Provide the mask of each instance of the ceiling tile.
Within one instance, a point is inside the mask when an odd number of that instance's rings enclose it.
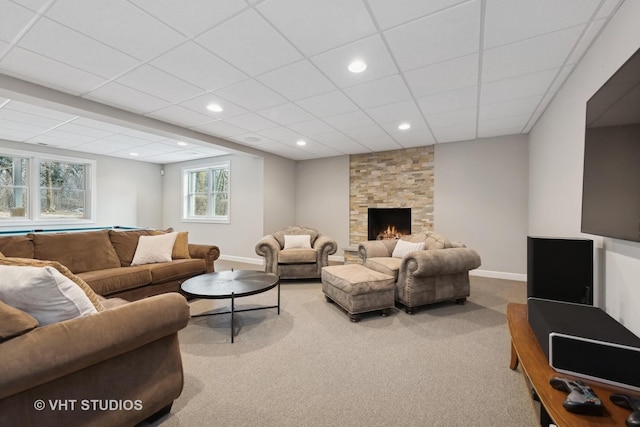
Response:
[[[16,36],[18,36],[22,29],[35,17],[35,13],[13,2],[6,0],[0,0],[0,9],[2,12],[0,15],[0,40],[7,42],[12,42]]]
[[[310,58],[320,69],[326,75],[339,87],[347,87],[399,73],[398,70],[392,59],[387,48],[379,35],[375,35],[326,52],[322,54]],[[367,68],[364,72],[358,73],[353,73],[348,70],[349,64],[355,60],[362,60],[367,64]]]
[[[79,147],[82,151],[91,153],[100,154],[109,154],[118,151],[122,150],[127,149],[133,146],[132,144],[128,144],[120,142],[111,141],[107,138],[83,144]]]
[[[16,120],[16,118],[13,114],[9,114],[1,109],[0,111],[0,125],[3,129],[7,130],[23,132],[30,132],[31,136],[39,134],[45,131],[51,127],[45,123],[39,123],[32,121]]]
[[[576,26],[567,29],[491,49],[486,50],[483,55],[482,82],[490,82],[553,68],[560,68],[577,42],[585,26]]]
[[[258,82],[256,80],[250,79],[214,92],[215,94],[244,108],[251,110],[259,110],[281,104],[286,103],[286,99],[281,96],[277,93]]]
[[[298,106],[292,103],[287,103],[256,111],[257,113],[281,125],[287,125],[310,120],[314,117]]]
[[[414,117],[405,120],[386,123],[381,124],[382,128],[389,134],[404,148],[431,145],[435,143],[435,140],[430,130],[422,117]],[[401,130],[397,127],[402,123],[407,123],[411,125],[411,128],[407,130]]]
[[[179,105],[170,105],[170,106],[154,111],[148,114],[150,116],[167,122],[189,127],[197,126],[214,120],[212,117],[205,115]]]
[[[101,130],[96,128],[79,125],[74,122],[63,124],[57,127],[56,130],[67,132],[71,134],[76,134],[83,135],[93,138],[89,140],[103,138],[111,135],[111,132]]]
[[[526,75],[484,84],[482,85],[481,90],[480,104],[488,104],[539,95],[543,95],[547,90],[558,72],[558,69],[553,69]]]
[[[254,133],[248,132],[250,133],[244,133],[228,138],[234,141],[254,147],[258,149],[263,149],[265,146],[265,144],[273,144],[280,145],[281,143],[271,140],[260,134]]]
[[[366,109],[366,113],[378,123],[385,123],[395,121],[404,120],[411,117],[419,117],[421,113],[414,100],[409,100],[396,103],[384,105],[377,107]]]
[[[261,82],[268,87],[279,93],[289,100],[296,100],[331,91],[337,88],[307,60],[303,60],[266,73],[257,78]]]
[[[158,19],[166,23],[187,36],[193,37],[214,26],[226,20],[248,6],[243,0],[189,0],[187,8],[183,2],[172,0],[129,0],[133,3]]]
[[[21,48],[15,47],[0,62],[0,68],[3,73],[28,81],[75,95],[80,95],[85,93],[105,82],[104,78],[95,75],[49,58],[29,51]]]
[[[302,59],[302,55],[270,25],[259,15],[253,10],[249,10],[220,25],[196,38],[196,42],[251,76],[257,75],[293,62]]]
[[[326,117],[355,111],[359,109],[354,103],[341,92],[336,91],[320,95],[298,101],[297,104],[307,111],[319,117]]]
[[[105,78],[111,78],[138,65],[139,61],[117,50],[61,25],[45,18],[41,18],[21,39],[18,46],[55,60]]]
[[[247,113],[247,110],[213,93],[206,93],[182,102],[179,105],[197,112],[207,115],[213,120],[223,119],[246,113]],[[209,104],[217,104],[223,108],[223,112],[214,112],[207,109]]]
[[[12,100],[5,105],[4,105],[0,111],[5,110],[9,110],[24,113],[26,118],[31,122],[37,117],[33,116],[53,119],[59,123],[76,118],[77,116],[48,108],[38,106],[15,100]]]
[[[21,142],[33,136],[33,131],[29,130],[21,130],[6,128],[4,123],[0,123],[0,139],[4,139],[12,141],[16,141]]]
[[[366,114],[360,110],[352,112],[341,114],[324,118],[324,121],[336,129],[343,130],[352,128],[365,126],[374,124],[373,120]]]
[[[560,2],[553,0],[486,0],[484,48],[491,48],[577,25],[584,24],[589,21],[599,4],[601,0],[564,0]]]
[[[375,33],[376,29],[366,8],[361,0],[343,0],[339,1],[313,0],[307,0],[303,2],[296,0],[272,0],[258,5],[258,10],[272,23],[297,47],[308,57]]]
[[[283,127],[279,127],[261,131],[260,134],[271,140],[284,143],[293,146],[297,140],[304,136],[297,132],[287,128]]]
[[[51,134],[47,132],[33,137],[28,139],[28,143],[35,143],[41,145],[50,146],[48,147],[67,149],[82,144],[82,141],[79,141],[72,139],[65,135],[55,134]]]
[[[225,120],[228,123],[233,125],[247,130],[253,132],[259,131],[272,128],[279,127],[279,125],[254,113],[245,114],[232,117]]]
[[[193,129],[219,137],[230,137],[242,134],[248,131],[233,125],[221,120],[217,121],[211,122],[198,126]]]
[[[362,127],[344,130],[344,133],[371,151],[380,151],[393,150],[402,148],[396,141],[377,125],[371,125]]]
[[[43,7],[47,6],[50,1],[51,0],[19,0],[20,5],[29,9],[36,12],[40,11]]]
[[[478,137],[483,138],[503,135],[516,134],[521,133],[531,116],[530,114],[524,114],[524,115],[495,118],[493,119],[486,119],[480,120],[478,128]]]
[[[323,121],[321,120],[316,119],[309,121],[290,125],[287,127],[303,135],[312,137],[319,134],[335,132],[336,129],[332,127]]]
[[[498,103],[482,105],[479,109],[479,117],[480,123],[491,120],[499,120],[502,118],[508,119],[512,116],[531,115],[535,110],[542,98],[542,96],[536,96],[532,97],[522,98]]]
[[[325,133],[314,137],[315,140],[344,154],[356,154],[370,151],[368,149],[348,136],[341,132],[334,132],[330,133]]]
[[[100,40],[107,45],[126,53],[140,60],[148,60],[185,40],[184,36],[141,10],[125,0],[110,0],[106,2],[93,2],[81,0],[57,0],[47,11],[47,16],[54,20],[95,39]],[[141,31],[145,33],[144,37],[139,36]]]
[[[108,83],[88,93],[84,97],[92,100],[121,108],[138,113],[147,113],[170,105],[167,101],[147,94],[118,83]]]
[[[395,28],[384,33],[389,44],[402,71],[409,71],[413,69],[430,65],[478,52],[479,48],[480,24],[480,0],[474,0],[447,10]]]
[[[173,75],[193,85],[205,90],[215,90],[239,82],[248,78],[247,75],[202,47],[192,42],[188,42],[181,45],[153,60],[150,64],[163,71]]]
[[[436,114],[427,116],[427,121],[438,143],[460,140],[468,140],[476,138],[476,118],[477,112],[475,108],[460,110]]]
[[[362,108],[370,108],[392,103],[394,103],[410,99],[411,95],[402,77],[398,75],[392,76],[354,86],[344,89],[345,93],[357,104]]]
[[[406,22],[414,20],[420,17],[438,12],[468,0],[431,0],[427,1],[421,0],[396,0],[392,1],[386,0],[367,0],[370,6],[378,23],[383,30]]]
[[[203,90],[189,83],[163,71],[151,66],[144,65],[125,74],[116,80],[118,83],[140,91],[166,100],[172,102],[178,102],[201,94]]]
[[[476,86],[472,87],[446,92],[420,98],[417,101],[420,108],[424,115],[428,116],[429,115],[471,108],[476,108],[478,101],[478,90]]]
[[[134,132],[129,129],[124,127],[109,123],[101,121],[91,119],[83,117],[78,117],[71,123],[79,125],[112,133],[123,133]]]
[[[416,69],[405,73],[405,78],[413,96],[420,97],[448,91],[477,85],[478,81],[479,54],[473,54],[429,66]]]

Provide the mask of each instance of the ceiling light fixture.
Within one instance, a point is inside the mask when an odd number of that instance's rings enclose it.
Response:
[[[299,146],[305,146],[307,144],[306,141],[302,140],[298,140],[296,144]]]
[[[355,73],[360,73],[366,70],[367,66],[367,65],[364,61],[360,60],[354,60],[349,64],[348,69],[350,72]]]
[[[407,130],[411,128],[411,125],[408,123],[401,123],[398,127],[399,130]]]
[[[214,103],[211,104],[207,105],[207,107],[206,107],[209,111],[216,112],[221,112],[225,110],[218,104]]]
[[[178,141],[177,144],[179,146],[188,146],[188,143],[187,143],[183,141]]]
[[[130,152],[129,155],[135,157],[139,156],[139,153],[135,152]]]

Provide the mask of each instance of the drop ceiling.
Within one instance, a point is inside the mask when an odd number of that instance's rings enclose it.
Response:
[[[128,158],[162,164],[235,152],[258,150],[297,160],[389,150],[528,132],[622,0],[263,0],[107,0],[0,0],[0,139]],[[356,74],[347,70],[349,63],[356,59],[366,62],[366,70]],[[97,113],[83,114],[82,106],[108,106]],[[205,109],[212,102],[222,106],[222,113]],[[51,90],[39,100],[38,92],[41,85]],[[397,129],[401,123],[411,124],[408,130]],[[63,93],[53,102],[50,94]]]

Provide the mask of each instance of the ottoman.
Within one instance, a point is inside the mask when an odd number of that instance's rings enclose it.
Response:
[[[346,310],[352,322],[358,322],[361,313],[381,310],[383,316],[387,314],[387,311],[395,306],[395,281],[393,277],[367,268],[358,264],[349,264],[323,267],[321,273],[322,289],[328,302],[334,302]]]

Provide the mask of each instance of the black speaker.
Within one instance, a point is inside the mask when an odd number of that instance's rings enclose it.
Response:
[[[627,329],[601,309],[593,306],[534,298],[528,298],[528,320],[550,364],[557,372],[573,375],[635,390],[640,391],[640,354],[640,338]]]
[[[591,305],[593,304],[593,241],[589,239],[571,238],[527,237],[527,297],[532,297]]]

